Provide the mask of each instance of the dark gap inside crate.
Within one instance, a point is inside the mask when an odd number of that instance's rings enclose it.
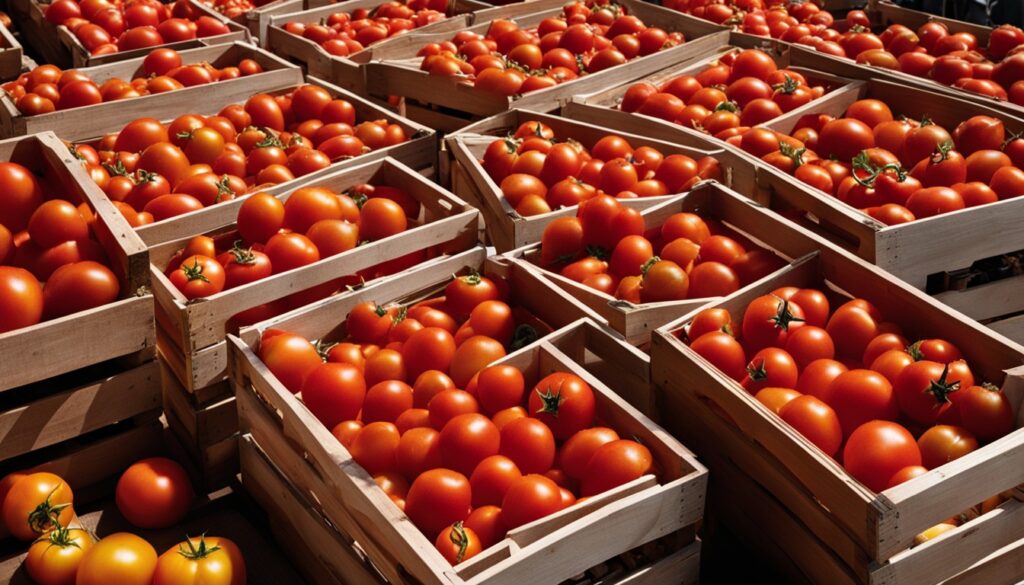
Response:
[[[930,295],[948,291],[961,291],[1024,274],[1024,250],[1011,252],[978,260],[968,268],[953,271],[936,273],[928,276],[926,290]]]

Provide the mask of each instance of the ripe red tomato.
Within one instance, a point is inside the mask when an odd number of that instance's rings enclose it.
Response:
[[[35,276],[26,270],[11,266],[0,266],[0,308],[0,333],[34,325],[39,322],[42,317],[44,305],[43,291]]]
[[[581,482],[580,494],[585,497],[593,496],[635,480],[651,472],[653,464],[653,458],[647,447],[633,440],[620,439],[603,444],[595,450],[585,468]]]
[[[551,374],[540,380],[531,392],[528,401],[529,412],[550,428],[556,439],[565,440],[577,432],[592,425],[596,410],[596,405],[593,391],[587,383],[576,375],[560,372]]]
[[[180,465],[172,460],[161,457],[154,457],[137,462],[127,469],[118,481],[116,492],[116,503],[121,514],[134,526],[147,529],[167,528],[181,521],[190,508],[195,496],[188,475]]]
[[[500,453],[511,459],[523,473],[543,473],[549,470],[554,462],[556,449],[554,436],[549,428],[544,423],[537,419],[524,417],[510,422],[501,429]]]
[[[97,262],[87,260],[63,265],[52,272],[46,283],[42,296],[45,315],[50,318],[59,317],[105,305],[117,299],[120,289],[120,284],[115,274],[107,267]]]
[[[465,520],[469,514],[471,506],[471,487],[469,481],[462,474],[446,469],[431,469],[418,476],[410,487],[406,500],[405,511],[415,525],[431,537],[441,531],[444,527],[461,520]],[[503,504],[503,511],[507,509]]]
[[[310,371],[303,383],[302,390],[303,404],[328,428],[333,428],[343,421],[356,419],[366,394],[366,386],[360,369],[352,365],[343,363],[324,363]]]
[[[837,454],[842,443],[843,433],[839,419],[834,410],[826,403],[810,395],[804,395],[794,399],[786,404],[780,411],[780,417],[828,455],[833,457]]]
[[[955,402],[961,424],[981,441],[988,442],[995,440],[1011,432],[1014,428],[1013,409],[1007,397],[1000,390],[983,386],[971,386],[957,391],[955,398]]]
[[[893,422],[876,420],[864,424],[854,430],[847,441],[843,454],[844,466],[850,474],[874,491],[879,492],[887,488],[896,473],[909,466],[921,466],[921,453],[912,435],[902,426]]]
[[[979,448],[978,440],[966,429],[962,427],[949,425],[937,425],[924,432],[918,440],[918,446],[921,452],[922,466],[930,470],[963,456]]]
[[[322,363],[322,359],[313,344],[301,336],[268,329],[261,341],[259,351],[259,357],[281,383],[295,394],[300,391],[306,376]]]
[[[559,488],[552,480],[544,476],[535,474],[530,474],[524,476],[513,483],[507,491],[502,501],[502,519],[507,529],[513,529],[556,512],[562,509],[562,500]]]

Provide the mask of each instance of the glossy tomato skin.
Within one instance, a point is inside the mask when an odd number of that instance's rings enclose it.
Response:
[[[151,585],[157,564],[157,553],[150,544],[137,535],[122,532],[110,535],[95,543],[85,555],[79,567],[75,583],[79,585],[108,585],[113,582],[122,585]]]
[[[116,276],[109,268],[97,262],[87,260],[64,265],[56,269],[50,276],[43,291],[43,298],[45,313],[50,318],[58,317],[98,307],[116,300],[120,291],[120,285]]]
[[[596,404],[593,391],[584,380],[573,374],[559,372],[551,374],[540,380],[531,392],[528,401],[528,409],[532,416],[537,418],[551,429],[556,439],[565,440],[577,432],[592,425],[596,411]]]
[[[482,551],[481,540],[473,529],[466,526],[464,522],[460,521],[442,529],[436,538],[435,545],[449,563],[454,566],[473,557]]]
[[[831,407],[814,396],[806,395],[795,398],[780,409],[780,417],[792,426],[829,456],[836,456],[842,443],[843,434],[839,419]]]
[[[246,581],[246,563],[241,551],[235,543],[225,538],[205,535],[195,539],[191,537],[166,551],[158,558],[153,578],[153,585],[244,585]]]
[[[285,387],[295,393],[300,391],[306,376],[322,363],[321,357],[312,343],[298,335],[278,331],[275,335],[269,336],[265,333],[260,343],[259,354],[260,358]]]
[[[180,521],[188,511],[194,498],[194,494],[191,483],[185,470],[177,463],[167,458],[157,457],[139,461],[127,469],[118,482],[116,493],[116,500],[119,510],[128,521],[137,527],[153,529],[170,527]]]
[[[324,363],[312,370],[303,382],[302,393],[304,403],[317,418],[328,428],[332,428],[342,421],[355,419],[361,408],[366,394],[366,385],[360,368],[346,363]]]
[[[953,407],[952,394],[959,391],[961,381],[955,372],[951,372],[948,365],[929,360],[922,360],[913,363],[904,368],[897,377],[893,385],[895,394],[901,410],[911,419],[921,424],[932,425],[947,411]]]
[[[922,464],[926,469],[933,469],[976,450],[979,446],[977,439],[965,428],[952,425],[937,425],[924,432],[918,440],[918,445],[921,452]]]
[[[1013,431],[1013,410],[1006,395],[997,389],[983,386],[971,386],[960,390],[960,395],[956,397],[956,406],[961,424],[983,442],[989,442],[997,439]]]
[[[844,447],[843,456],[844,466],[850,474],[874,491],[879,492],[887,488],[893,475],[902,469],[909,466],[921,465],[921,453],[912,435],[903,427],[897,423],[886,421],[872,421],[862,425],[853,431]]]
[[[559,488],[552,480],[544,476],[535,474],[530,474],[522,477],[510,486],[502,501],[502,519],[506,527],[510,530],[557,512],[562,509],[563,503]]]
[[[42,585],[73,585],[82,559],[92,546],[95,540],[84,529],[72,528],[52,531],[36,540],[30,547],[24,562],[25,570],[35,583]]]
[[[580,486],[580,494],[586,497],[593,496],[629,482],[652,472],[653,458],[649,450],[644,445],[632,440],[620,439],[603,444],[596,449],[587,464],[582,476]]]
[[[35,276],[25,269],[11,266],[0,266],[0,324],[0,334],[9,331],[33,325],[39,322],[42,317],[44,305],[43,291]]]
[[[3,519],[10,534],[21,540],[28,541],[35,539],[52,528],[51,513],[56,513],[61,524],[67,527],[74,516],[73,504],[73,494],[70,486],[60,477],[51,473],[42,472],[29,474],[16,480],[7,493],[2,503]],[[38,509],[42,510],[42,514],[33,514]]]
[[[415,525],[431,538],[447,526],[457,521],[464,520],[469,514],[471,506],[471,487],[468,479],[460,473],[445,469],[431,469],[418,476],[411,486],[406,501],[405,511]]]

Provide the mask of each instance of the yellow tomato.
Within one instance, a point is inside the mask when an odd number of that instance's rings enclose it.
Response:
[[[246,571],[245,562],[239,547],[226,538],[202,536],[197,540],[190,538],[165,552],[159,558],[153,580],[152,585],[244,585],[246,581]]]
[[[157,553],[148,542],[131,533],[115,533],[94,544],[81,561],[76,579],[76,585],[151,585],[157,562]]]
[[[32,580],[39,585],[74,585],[78,570],[83,558],[93,545],[94,541],[87,531],[81,529],[58,527],[48,534],[37,539],[30,547],[25,562],[25,568]]]

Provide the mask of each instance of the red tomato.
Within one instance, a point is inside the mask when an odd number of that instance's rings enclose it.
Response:
[[[589,385],[579,377],[569,373],[553,373],[540,380],[530,393],[528,404],[530,413],[550,427],[556,439],[565,440],[577,432],[592,425],[596,409],[594,394]]]
[[[913,437],[905,428],[894,422],[876,420],[864,424],[854,430],[847,441],[843,454],[844,466],[851,475],[872,490],[878,492],[887,488],[895,474],[906,467],[921,465],[921,453]]]

